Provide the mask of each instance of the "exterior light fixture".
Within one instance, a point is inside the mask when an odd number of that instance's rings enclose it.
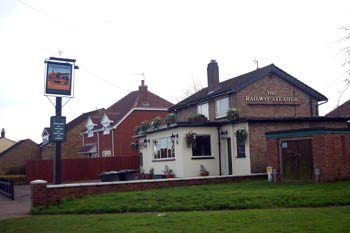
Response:
[[[220,137],[222,140],[226,138],[227,138],[227,134],[228,134],[227,130],[223,131],[220,132]]]
[[[172,135],[170,137],[172,143],[176,142],[175,141],[175,138],[178,138],[178,134],[174,135],[172,132]]]

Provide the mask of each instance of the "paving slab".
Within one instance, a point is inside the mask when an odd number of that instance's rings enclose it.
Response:
[[[11,218],[15,217],[28,216],[30,215],[31,201],[31,192],[30,185],[16,185],[14,186],[15,194],[15,200],[11,200],[2,195],[0,195],[0,220],[3,219]]]

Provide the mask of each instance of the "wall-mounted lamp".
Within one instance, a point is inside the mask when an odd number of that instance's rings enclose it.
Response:
[[[178,134],[174,135],[172,132],[172,135],[170,137],[172,143],[176,142],[175,141],[175,138],[178,138]]]
[[[223,131],[220,132],[220,137],[222,140],[226,138],[227,138],[227,134],[228,134],[227,130]]]
[[[143,142],[144,143],[144,147],[147,148],[147,143],[151,142],[150,141],[150,140],[145,138]]]

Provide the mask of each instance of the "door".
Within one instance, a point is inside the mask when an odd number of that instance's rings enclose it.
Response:
[[[312,143],[312,139],[304,139],[298,140],[281,141],[282,159],[281,157],[282,173],[282,179],[288,181],[307,181],[312,180],[313,176],[313,160]]]
[[[228,169],[229,175],[232,175],[232,155],[231,142],[231,138],[227,138],[227,147],[228,163]]]

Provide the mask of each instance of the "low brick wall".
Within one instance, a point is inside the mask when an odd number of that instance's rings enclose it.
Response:
[[[125,192],[145,190],[181,186],[188,186],[210,184],[214,184],[230,182],[238,182],[245,179],[267,179],[266,174],[256,174],[258,175],[238,176],[224,176],[202,177],[180,178],[149,180],[120,181],[116,182],[107,182],[89,183],[71,184],[51,185],[47,185],[47,181],[41,180],[36,180],[31,182],[32,200],[32,207],[46,206],[54,202],[58,202],[62,199],[70,197],[74,197],[77,198],[85,195],[96,194],[101,194],[113,192]]]

